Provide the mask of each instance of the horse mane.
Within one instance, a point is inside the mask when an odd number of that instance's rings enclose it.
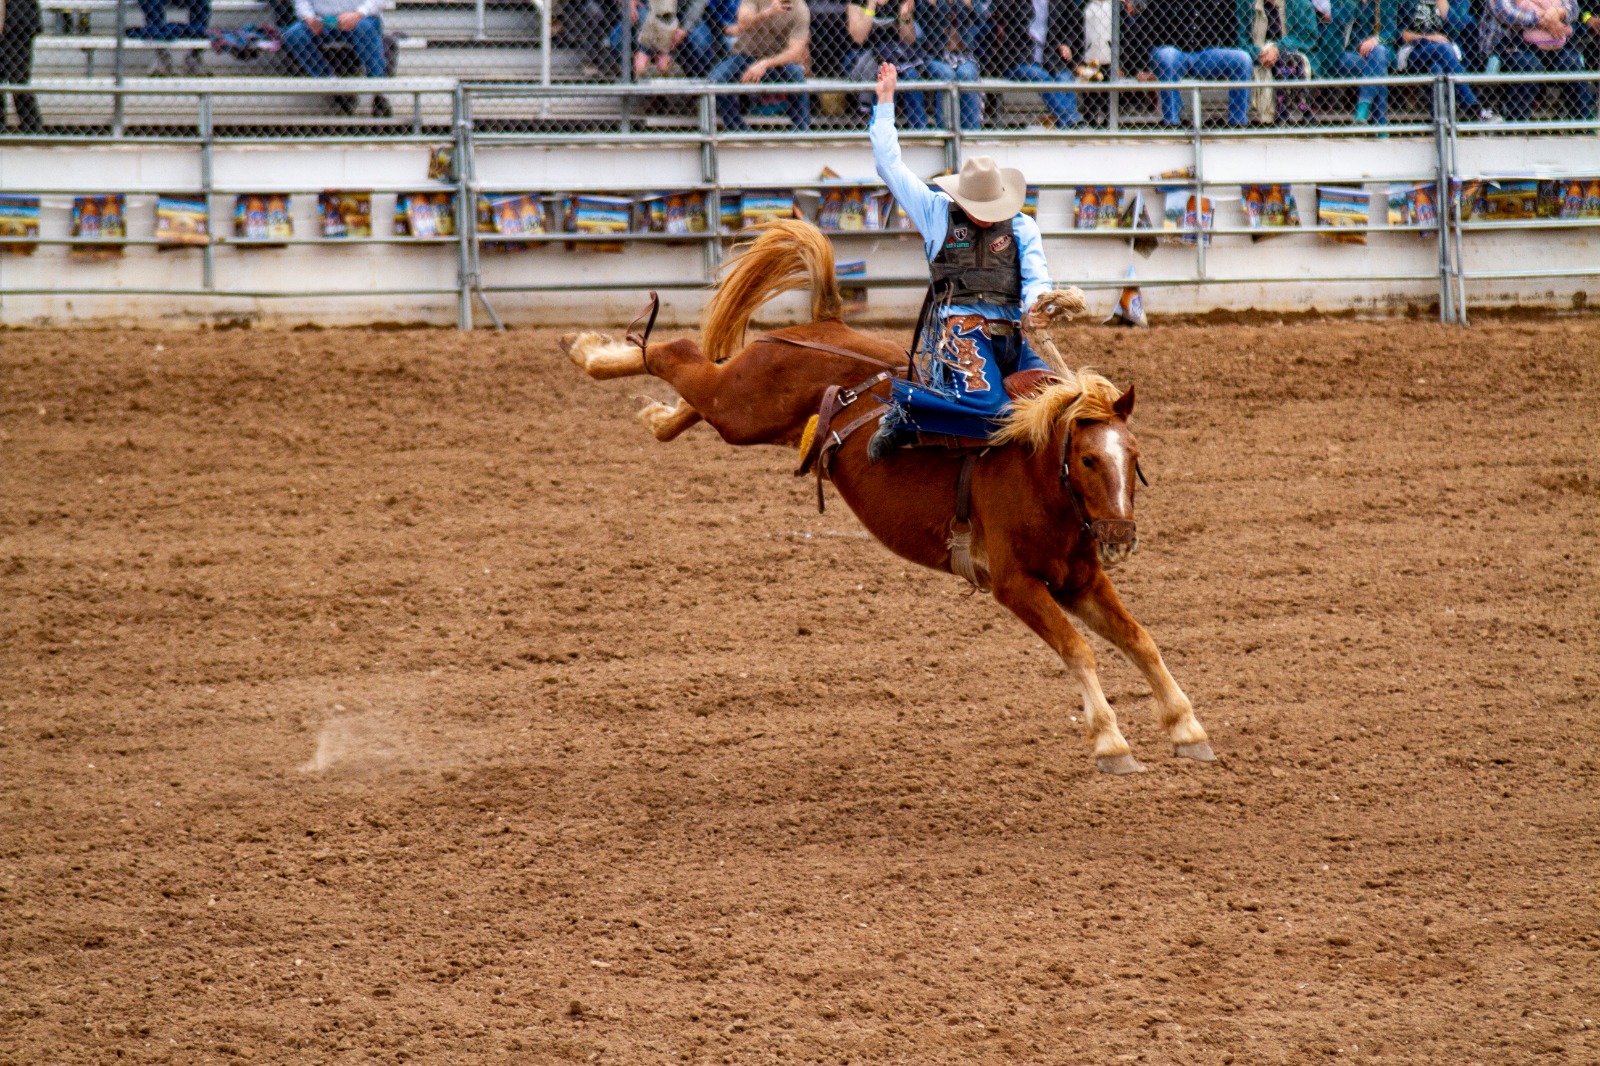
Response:
[[[1122,394],[1109,380],[1090,369],[1079,369],[1070,379],[1046,387],[1033,394],[1016,400],[998,432],[991,438],[994,444],[1026,443],[1034,452],[1050,444],[1056,426],[1062,422],[1075,420],[1110,421],[1117,417],[1112,406]]]
[[[759,307],[781,293],[809,287],[812,291],[812,321],[841,318],[843,305],[835,273],[833,244],[814,226],[801,220],[781,219],[759,226],[757,237],[734,248],[739,255],[729,263],[704,313],[702,341],[706,354],[713,362],[723,362],[741,349],[750,318]]]

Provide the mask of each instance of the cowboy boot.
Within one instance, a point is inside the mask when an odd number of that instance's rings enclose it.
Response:
[[[875,464],[892,451],[905,445],[907,441],[896,427],[882,420],[867,443],[867,455],[869,462]]]

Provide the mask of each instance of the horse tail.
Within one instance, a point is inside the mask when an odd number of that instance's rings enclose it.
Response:
[[[785,219],[761,225],[759,236],[735,249],[742,253],[730,263],[704,313],[703,344],[709,359],[721,363],[742,348],[749,319],[760,306],[781,293],[808,287],[812,290],[812,321],[841,318],[842,301],[835,272],[833,244],[815,226],[803,221]]]

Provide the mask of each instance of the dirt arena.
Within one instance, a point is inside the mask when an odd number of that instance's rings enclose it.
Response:
[[[1135,423],[1152,487],[1140,495],[1141,551],[1116,577],[1211,732],[1220,764],[1174,761],[1135,671],[1097,642],[1103,681],[1147,774],[1116,779],[1094,773],[1064,670],[1018,621],[950,576],[912,569],[871,542],[837,502],[819,516],[787,450],[728,448],[705,428],[657,446],[630,417],[641,382],[590,383],[557,353],[554,332],[0,333],[0,1063],[449,1063],[1504,1064],[1600,1062],[1600,577],[1600,329],[1594,318],[1450,328],[1414,323],[1305,322],[1070,331],[1075,360],[1139,385]]]

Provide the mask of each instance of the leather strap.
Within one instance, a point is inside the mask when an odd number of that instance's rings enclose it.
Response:
[[[964,456],[957,479],[955,513],[947,546],[950,553],[950,566],[953,573],[963,578],[981,591],[988,592],[990,588],[987,574],[978,568],[971,552],[972,534],[970,523],[971,483],[974,467],[980,452],[969,452]]]
[[[647,349],[649,338],[657,319],[659,308],[658,292],[652,290],[649,294],[649,302],[630,324],[625,334],[625,341],[640,348],[642,357],[646,360],[645,368],[648,373]],[[636,328],[642,320],[645,324],[642,333],[637,332]]]
[[[903,376],[902,368],[883,360],[844,348],[817,342],[770,334],[759,335],[754,341],[781,343],[840,356],[894,372],[895,376]]]
[[[968,454],[963,461],[958,475],[955,508],[955,522],[963,526],[968,524],[970,516],[970,493],[972,476],[976,458],[975,454]]]
[[[842,429],[835,432],[831,432],[820,453],[815,467],[817,482],[817,494],[819,513],[825,513],[825,499],[823,485],[825,476],[831,475],[831,463],[834,455],[850,436],[869,422],[882,416],[887,409],[887,405],[868,411],[858,416]],[[877,396],[871,397],[883,403]]]
[[[817,420],[810,446],[802,457],[801,465],[795,472],[796,476],[802,476],[811,471],[821,454],[830,432],[832,420],[842,410],[855,402],[877,385],[893,376],[890,370],[885,370],[861,382],[851,386],[831,385],[825,390],[819,405]]]

